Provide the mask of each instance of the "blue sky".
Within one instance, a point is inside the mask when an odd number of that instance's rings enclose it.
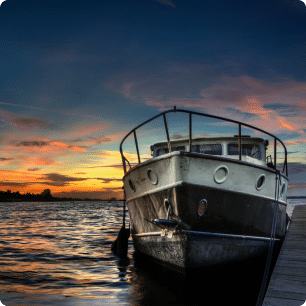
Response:
[[[125,133],[138,124],[162,110],[177,107],[228,117],[261,127],[283,139],[288,147],[289,155],[289,176],[293,192],[304,192],[306,184],[305,136],[306,92],[306,8],[301,0],[270,0],[260,1],[224,0],[205,1],[201,0],[125,0],[81,1],[7,0],[0,6],[0,149],[0,159],[3,178],[0,182],[0,190],[10,189],[25,192],[39,192],[48,187],[54,194],[105,198],[113,195],[120,196],[122,171],[119,167],[118,146]]]

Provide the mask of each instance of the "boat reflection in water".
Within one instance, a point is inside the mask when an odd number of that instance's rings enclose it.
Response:
[[[189,271],[210,267],[222,266],[257,258],[267,253],[272,240],[274,246],[278,246],[284,237],[286,229],[286,202],[288,186],[287,169],[287,151],[281,140],[269,133],[244,123],[224,118],[189,111],[173,109],[162,113],[143,123],[127,134],[120,145],[120,150],[125,174],[123,178],[125,195],[129,213],[133,242],[136,252],[184,274]],[[140,132],[143,127],[159,119],[163,120],[166,140],[149,145],[147,132]],[[217,125],[223,127],[225,122],[235,126],[235,133],[231,134],[231,128],[226,130],[226,135],[216,136],[214,132],[210,137],[207,130],[201,131],[198,127],[199,118],[208,121],[212,119],[218,120],[222,123],[209,125],[214,129]],[[177,135],[172,139],[168,121],[169,116],[175,117],[175,115],[185,115],[187,120],[183,123],[180,116],[178,127],[185,125],[188,129],[187,137]],[[254,133],[263,134],[264,138],[242,134],[242,128]],[[150,148],[151,158],[143,159],[142,149]],[[131,154],[131,146],[126,144],[131,137],[137,154]],[[140,135],[146,135],[144,146],[139,141]],[[137,156],[137,161],[133,163],[132,157]],[[281,172],[276,168],[281,164]],[[159,125],[158,133],[161,134]]]
[[[188,273],[187,276],[176,272],[152,261],[147,260],[141,256],[136,256],[133,269],[130,280],[131,287],[128,300],[133,305],[203,305],[205,300],[205,305],[226,305],[231,302],[237,306],[256,305],[259,290],[264,268],[263,262],[257,260],[256,264],[245,262],[239,265],[235,265],[228,264],[225,266],[221,265],[216,268],[210,268],[202,269],[196,273]]]

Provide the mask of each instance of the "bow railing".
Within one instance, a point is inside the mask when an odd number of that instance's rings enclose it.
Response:
[[[238,148],[239,160],[242,160],[242,127],[244,127],[252,129],[267,135],[274,139],[273,147],[274,146],[273,153],[274,151],[273,165],[272,167],[276,168],[277,162],[277,142],[280,143],[284,150],[284,155],[282,163],[282,168],[281,172],[288,176],[287,157],[287,150],[283,142],[279,138],[274,135],[259,128],[239,121],[230,119],[223,117],[192,111],[186,110],[178,109],[177,110],[175,106],[174,109],[168,110],[163,112],[140,124],[130,131],[123,139],[120,144],[120,152],[122,160],[124,173],[128,172],[127,171],[127,162],[131,169],[131,163],[127,159],[124,154],[123,149],[123,145],[126,140],[129,136],[133,134],[134,138],[134,142],[136,150],[138,164],[141,163],[141,156],[139,150],[139,146],[136,131],[140,128],[154,120],[160,117],[164,118],[163,119],[165,132],[167,141],[168,148],[169,154],[171,151],[171,142],[167,120],[167,114],[172,113],[185,113],[189,115],[189,123],[188,127],[189,139],[189,152],[193,151],[192,150],[193,134],[193,126],[192,124],[193,116],[199,116],[203,117],[216,119],[235,124],[238,126]]]

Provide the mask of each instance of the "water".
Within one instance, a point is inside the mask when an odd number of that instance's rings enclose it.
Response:
[[[0,300],[5,306],[40,305],[190,305],[203,305],[203,298],[206,302],[214,298],[208,294],[213,292],[215,297],[213,305],[222,305],[218,301],[221,297],[227,301],[235,302],[237,296],[245,296],[243,284],[230,288],[231,279],[214,278],[208,273],[196,280],[191,286],[175,274],[151,264],[137,262],[133,256],[133,247],[131,241],[129,247],[129,259],[121,262],[110,250],[111,245],[116,237],[122,221],[122,202],[109,203],[102,201],[96,202],[21,203],[0,203]],[[252,291],[255,278],[253,270],[244,275],[243,283],[250,290],[250,294],[256,296],[258,287]],[[296,204],[305,203],[306,199],[290,200],[290,210]],[[221,293],[216,297],[215,292]],[[214,292],[211,288],[217,288]]]

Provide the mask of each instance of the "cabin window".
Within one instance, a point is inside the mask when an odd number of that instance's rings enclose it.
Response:
[[[175,146],[177,147],[174,146],[170,148],[173,150],[171,151],[186,151],[185,146]]]
[[[242,144],[242,155],[245,156],[249,156],[259,160],[261,160],[261,153],[260,146],[255,144]],[[228,155],[239,155],[238,146],[238,144],[228,144]]]
[[[157,149],[156,152],[156,157],[162,155],[167,154],[169,152],[168,148],[160,148],[162,149]]]
[[[169,152],[168,148],[160,148],[162,149],[157,149],[156,152],[156,157],[162,155],[169,153]],[[186,151],[186,150],[185,146],[172,146],[171,148],[172,152],[175,151]]]
[[[200,153],[204,154],[215,155],[222,155],[222,145],[220,144],[203,144],[199,145],[193,145],[192,148],[192,152]]]

